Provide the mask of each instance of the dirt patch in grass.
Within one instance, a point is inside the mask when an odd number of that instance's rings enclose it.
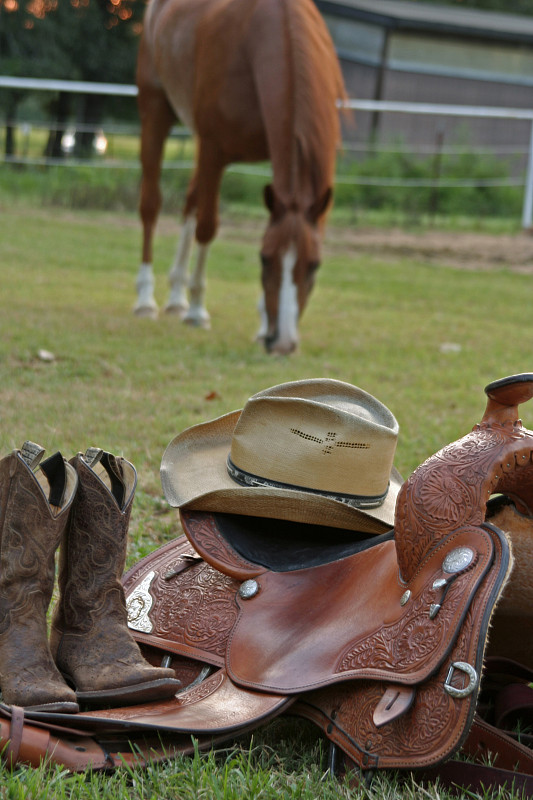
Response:
[[[337,227],[327,230],[325,248],[331,252],[346,251],[354,254],[371,253],[379,257],[404,258],[478,271],[506,268],[514,272],[529,274],[533,273],[533,235],[527,232],[510,235],[506,234],[498,235],[479,233],[435,231],[408,232],[398,229],[353,229]]]
[[[395,260],[402,258],[426,262],[438,266],[447,266],[477,271],[485,271],[507,269],[515,273],[533,274],[533,231],[510,234],[499,234],[432,230],[408,231],[398,228],[367,228],[330,224],[326,230],[324,254],[341,254],[356,257],[366,254],[373,255],[378,258]],[[267,216],[255,219],[238,217],[232,213],[222,212],[218,236],[224,240],[257,244],[258,251],[267,220]],[[140,222],[135,214],[106,213],[96,212],[84,215],[80,213],[59,210],[53,213],[65,220],[97,227],[105,220],[105,224],[111,224],[119,228],[137,229],[140,238]],[[180,215],[161,214],[157,224],[155,244],[158,236],[178,236],[180,227]],[[49,211],[37,210],[33,214],[45,218]]]
[[[381,258],[399,259],[404,258],[439,265],[478,271],[485,271],[507,269],[514,272],[533,274],[533,232],[522,232],[515,234],[499,234],[430,230],[411,232],[397,228],[385,229],[377,228],[373,229],[330,225],[326,229],[324,255],[344,253],[356,257],[366,253]],[[259,246],[266,221],[253,220],[239,221],[230,218],[221,220],[220,236],[227,240],[256,241]],[[166,229],[168,224],[163,223]]]

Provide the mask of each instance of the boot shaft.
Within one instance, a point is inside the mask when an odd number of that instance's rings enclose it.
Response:
[[[56,617],[54,622],[73,631],[86,632],[93,626],[95,619],[102,616],[126,618],[124,595],[121,580],[126,558],[128,528],[136,484],[135,468],[125,460],[91,447],[84,456],[80,453],[69,461],[78,474],[78,489],[61,549],[59,572],[59,585],[61,600],[58,610],[62,618],[60,622]]]
[[[21,450],[16,450],[0,461],[0,685],[4,704],[72,713],[78,710],[75,693],[65,684],[53,661],[48,643],[46,614],[53,590],[55,571],[55,553],[67,524],[77,484],[77,474],[58,452],[38,465],[45,450],[27,441]]]
[[[76,689],[78,700],[84,703],[126,704],[173,696],[180,685],[172,670],[155,667],[145,661],[127,625],[127,612],[121,579],[126,557],[128,527],[136,482],[136,471],[128,461],[91,448],[83,457],[80,453],[71,462],[78,474],[78,490],[61,548],[59,581],[60,597],[53,616],[50,644],[58,667]]]
[[[20,450],[16,450],[0,461],[0,634],[5,630],[15,610],[20,619],[21,614],[45,614],[52,595],[55,571],[54,557],[66,526],[77,486],[77,474],[58,452],[38,465],[45,450],[28,442]]]

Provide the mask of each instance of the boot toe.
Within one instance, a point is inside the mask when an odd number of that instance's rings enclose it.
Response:
[[[7,705],[14,705],[33,710],[39,710],[60,711],[64,713],[75,713],[79,710],[75,692],[64,683],[52,680],[41,679],[37,685],[35,681],[25,680],[23,675],[20,680],[11,682],[11,685],[2,686],[2,700]]]

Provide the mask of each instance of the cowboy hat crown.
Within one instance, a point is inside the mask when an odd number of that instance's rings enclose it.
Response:
[[[393,525],[395,502],[402,480],[393,463],[399,428],[396,419],[386,406],[364,390],[341,381],[320,378],[285,383],[260,392],[250,397],[243,409],[190,428],[177,436],[168,446],[162,458],[161,477],[164,493],[169,503],[180,508],[278,518],[379,533]]]

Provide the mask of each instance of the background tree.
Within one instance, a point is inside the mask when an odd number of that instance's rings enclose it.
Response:
[[[68,72],[68,58],[62,51],[57,34],[45,21],[44,9],[51,10],[53,3],[43,4],[43,17],[36,16],[32,3],[21,4],[15,0],[0,0],[0,72],[5,75],[23,77],[61,77],[62,73]],[[6,134],[5,151],[7,156],[15,153],[15,125],[17,109],[25,94],[22,90],[3,90],[0,100],[5,112]]]
[[[90,82],[133,83],[138,40],[145,4],[142,0],[71,0],[57,8],[54,24],[60,26],[64,36],[62,47],[76,73],[69,77]],[[78,115],[79,122],[93,130],[80,130],[76,137],[76,154],[80,156],[91,154],[94,137],[94,127],[100,124],[105,110],[113,100],[104,95],[86,94],[79,98]]]
[[[133,83],[138,39],[145,7],[145,0],[0,0],[0,73],[19,77],[41,77],[94,82]],[[112,101],[104,96],[88,94],[78,99],[78,120],[82,125],[81,133],[77,137],[77,150],[80,154],[92,150],[93,132],[83,130],[85,126],[94,127],[100,123],[107,104]],[[66,94],[52,100],[59,128],[68,116],[72,97]],[[17,106],[24,95],[17,92],[10,92],[8,116],[9,121],[15,120]],[[56,136],[47,149],[58,156],[58,142]]]

